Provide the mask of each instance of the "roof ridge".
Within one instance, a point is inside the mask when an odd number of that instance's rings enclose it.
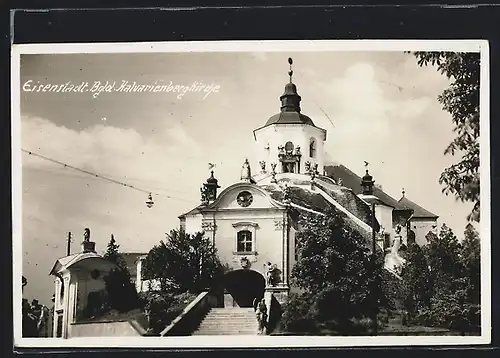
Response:
[[[414,211],[413,217],[439,217],[439,216],[430,211],[426,209],[425,208],[404,196],[405,197],[400,198],[398,202],[405,207]],[[416,212],[419,211],[420,213]]]

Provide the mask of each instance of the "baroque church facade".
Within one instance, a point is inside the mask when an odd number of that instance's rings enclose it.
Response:
[[[333,208],[343,216],[346,222],[365,237],[370,248],[374,229],[377,246],[385,253],[385,268],[398,277],[402,266],[405,261],[401,254],[410,239],[423,246],[427,232],[436,230],[438,216],[415,204],[403,195],[398,201],[374,185],[374,180],[367,170],[362,178],[342,165],[326,165],[324,149],[328,131],[315,125],[312,119],[301,112],[301,98],[292,79],[291,58],[289,80],[280,98],[281,104],[280,111],[268,119],[263,126],[252,131],[259,155],[256,163],[244,162],[241,171],[241,180],[219,192],[220,185],[213,172],[201,189],[202,203],[190,211],[179,216],[181,228],[190,233],[202,231],[213,240],[222,262],[226,265],[228,270],[225,283],[227,300],[230,305],[247,306],[264,292],[271,290],[279,300],[285,300],[289,292],[295,288],[290,286],[290,273],[297,259],[296,238],[301,213],[307,212],[322,215],[327,207]]]
[[[368,171],[361,177],[342,165],[329,165],[325,163],[325,145],[328,131],[315,125],[312,119],[301,112],[301,98],[292,79],[293,72],[290,67],[289,80],[280,99],[280,111],[268,119],[263,126],[254,130],[253,135],[259,153],[256,163],[244,162],[241,169],[240,181],[221,189],[213,171],[201,188],[201,204],[179,216],[180,227],[188,233],[203,231],[212,241],[227,272],[224,278],[224,306],[252,307],[261,298],[274,296],[281,304],[294,289],[290,281],[291,271],[298,258],[296,250],[296,237],[300,227],[300,216],[306,212],[322,216],[329,207],[342,216],[344,223],[360,233],[366,240],[367,247],[372,248],[374,231],[377,249],[385,254],[385,268],[398,278],[404,261],[402,252],[410,240],[423,246],[428,231],[436,231],[438,216],[419,206],[404,195],[397,201],[376,185]],[[99,296],[105,288],[104,276],[115,266],[95,252],[95,244],[90,237],[90,230],[86,228],[81,252],[58,259],[49,274],[55,276],[54,311],[51,336],[64,338],[93,335],[85,330],[95,326],[75,323],[79,315],[100,302]],[[142,279],[142,263],[146,254],[130,253],[124,255],[138,291],[155,290],[156,282]],[[112,330],[120,331],[120,335],[138,335],[131,326],[118,322]]]

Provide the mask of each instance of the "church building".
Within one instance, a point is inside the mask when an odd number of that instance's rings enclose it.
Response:
[[[274,298],[280,303],[285,302],[289,293],[297,289],[290,282],[291,271],[298,258],[296,250],[296,237],[300,227],[300,220],[302,214],[324,215],[328,208],[342,216],[344,224],[364,236],[368,248],[372,249],[375,236],[375,246],[385,257],[385,269],[398,278],[405,261],[400,252],[411,240],[423,246],[427,232],[436,230],[437,216],[408,199],[404,192],[400,200],[394,199],[377,186],[368,169],[361,177],[342,165],[328,165],[325,161],[326,130],[315,125],[314,121],[301,111],[301,98],[293,81],[292,59],[290,59],[289,79],[280,98],[280,111],[272,116],[260,127],[252,132],[259,153],[255,164],[245,160],[241,168],[240,181],[227,186],[222,190],[213,170],[202,187],[200,204],[188,212],[179,216],[181,228],[188,233],[204,232],[212,241],[227,272],[224,277],[224,307],[253,307],[258,300]],[[86,228],[81,252],[58,259],[49,273],[55,277],[53,336],[65,338],[106,334],[110,332],[114,335],[129,336],[139,335],[137,328],[126,322],[108,322],[99,326],[85,321],[86,317],[96,317],[104,301],[105,282],[104,277],[116,266],[95,252],[95,243],[90,238],[90,230]],[[141,266],[146,254],[130,252],[125,258],[138,292],[154,290],[158,283],[154,280],[143,280]]]
[[[264,292],[271,291],[280,301],[284,301],[289,292],[295,288],[290,286],[290,274],[296,259],[296,234],[299,229],[299,216],[305,212],[323,215],[326,208],[332,208],[343,216],[345,222],[365,237],[368,247],[372,247],[372,235],[374,229],[377,246],[385,253],[385,268],[398,277],[404,260],[398,252],[410,239],[424,245],[427,232],[436,230],[437,216],[422,208],[404,196],[400,200],[396,200],[378,188],[368,170],[360,177],[342,165],[326,165],[324,149],[328,131],[315,125],[312,119],[301,111],[301,98],[293,81],[292,59],[289,59],[290,68],[289,79],[280,98],[281,104],[279,113],[272,115],[263,126],[254,130],[253,135],[258,152],[257,163],[244,162],[241,171],[241,180],[228,186],[222,192],[213,170],[201,189],[201,204],[190,211],[179,216],[181,227],[189,233],[202,231],[213,240],[222,261],[228,268],[225,281],[225,291],[229,305],[249,307],[255,298],[262,297]]]

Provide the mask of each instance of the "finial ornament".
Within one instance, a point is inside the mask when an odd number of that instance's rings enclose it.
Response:
[[[293,73],[292,67],[293,61],[291,57],[289,59],[288,57],[288,62],[290,66],[290,69],[288,73],[290,78],[290,83],[292,83],[292,79]]]
[[[402,188],[402,197],[405,197],[405,190],[406,189]]]

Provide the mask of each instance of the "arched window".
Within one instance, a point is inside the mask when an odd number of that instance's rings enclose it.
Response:
[[[311,158],[315,158],[316,156],[316,142],[314,138],[311,138],[310,140],[309,151],[309,155]]]
[[[237,233],[237,252],[251,252],[253,251],[253,247],[252,234],[249,230],[242,230]]]

